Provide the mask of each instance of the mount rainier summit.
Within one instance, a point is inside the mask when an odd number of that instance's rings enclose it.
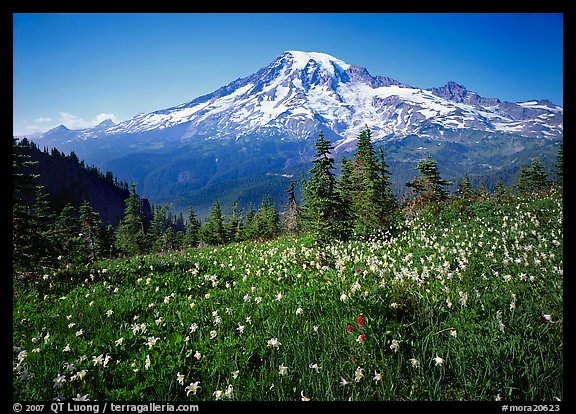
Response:
[[[403,179],[412,179],[417,161],[429,152],[438,162],[441,172],[449,178],[458,179],[467,173],[490,183],[490,177],[511,175],[520,168],[520,164],[536,157],[552,159],[563,136],[563,108],[545,99],[514,103],[483,97],[452,81],[440,87],[421,89],[384,76],[373,76],[365,68],[319,52],[286,51],[252,75],[235,80],[213,92],[177,106],[139,115],[117,124],[107,120],[93,129],[73,130],[60,126],[34,138],[39,146],[54,147],[64,151],[73,151],[90,164],[113,171],[119,178],[138,183],[139,193],[158,203],[171,203],[176,209],[191,205],[204,212],[214,199],[231,197],[245,204],[250,201],[257,203],[267,191],[282,205],[281,199],[288,177],[307,173],[314,151],[314,142],[321,130],[333,142],[336,156],[354,149],[357,135],[368,125],[374,142],[383,147],[398,191],[402,189]]]

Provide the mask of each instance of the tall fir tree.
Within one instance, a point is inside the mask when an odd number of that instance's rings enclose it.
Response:
[[[97,258],[100,247],[100,239],[102,223],[99,213],[94,211],[88,202],[84,201],[79,208],[79,218],[81,234],[84,241],[85,250],[86,254],[85,255],[89,261],[93,261]]]
[[[356,232],[361,235],[365,235],[371,232],[372,229],[378,226],[380,218],[378,208],[381,200],[379,200],[380,192],[377,186],[377,174],[376,153],[372,145],[370,131],[367,126],[358,136],[358,140],[357,149],[354,156],[353,169],[353,173],[355,188],[353,195],[353,205],[357,216],[355,226]]]
[[[223,214],[218,200],[215,200],[206,220],[200,229],[200,240],[210,245],[221,245],[226,243],[227,239],[226,228],[225,230],[224,223]]]
[[[444,187],[453,184],[453,183],[442,178],[441,177],[437,167],[437,163],[430,155],[424,160],[420,160],[417,166],[420,175],[419,177],[415,177],[413,181],[406,183],[406,186],[410,188],[413,196],[418,199],[422,204],[437,203],[441,203],[447,200],[449,193]]]
[[[315,157],[308,182],[304,185],[303,200],[300,210],[303,224],[306,230],[310,232],[316,241],[321,244],[326,244],[335,239],[339,239],[346,236],[345,232],[340,221],[342,210],[342,200],[337,190],[337,182],[334,173],[334,158],[330,155],[333,148],[321,131],[315,145],[316,150]]]
[[[377,176],[377,188],[380,192],[379,199],[380,205],[378,210],[380,215],[380,226],[383,228],[389,227],[393,225],[396,219],[396,214],[398,211],[398,203],[392,192],[392,186],[391,173],[388,165],[385,160],[384,151],[381,146],[378,151]]]
[[[547,174],[544,167],[543,163],[538,159],[534,159],[531,164],[529,171],[529,185],[532,191],[540,191],[548,187],[548,183]]]
[[[244,226],[243,239],[246,240],[253,240],[257,238],[257,231],[255,221],[256,211],[254,208],[253,203],[254,202],[250,201],[248,209],[246,213],[244,222],[245,222]]]
[[[201,225],[200,221],[197,217],[193,207],[189,207],[186,226],[184,242],[185,246],[194,248],[198,246],[199,241],[199,232]]]
[[[280,234],[280,216],[279,212],[274,203],[270,195],[269,195],[262,201],[261,210],[261,214],[264,225],[263,224],[264,234],[264,238],[268,240],[272,239],[276,237]]]
[[[230,210],[230,215],[226,217],[225,226],[226,231],[227,235],[226,240],[233,242],[238,242],[242,241],[244,232],[244,224],[242,215],[242,211],[237,201],[234,202]]]
[[[135,255],[144,253],[147,247],[147,241],[144,223],[144,216],[142,212],[140,199],[136,191],[136,184],[132,184],[129,197],[125,201],[126,208],[124,216],[121,220],[117,230],[116,239],[116,245],[119,251],[127,255]]]
[[[557,177],[557,181],[561,186],[563,182],[563,143],[560,143],[557,154],[555,168],[553,172]]]
[[[170,226],[170,221],[167,213],[169,206],[165,205],[164,206],[154,205],[152,208],[152,218],[147,233],[148,244],[151,244],[153,251],[157,251],[169,250],[171,242],[171,234],[167,233]]]
[[[61,264],[65,265],[82,259],[83,241],[79,234],[81,233],[78,210],[72,204],[66,204],[58,215],[54,224],[52,232],[54,236],[55,242],[59,247],[60,253],[59,255]]]
[[[520,193],[521,194],[527,194],[530,190],[530,169],[526,165],[522,165],[520,170],[519,175],[518,181],[516,187]]]
[[[298,205],[296,200],[295,191],[295,181],[291,180],[288,188],[286,191],[287,194],[286,211],[284,218],[284,223],[288,234],[295,235],[299,233],[298,222]]]
[[[48,206],[47,195],[38,180],[38,175],[29,172],[29,168],[37,163],[32,161],[29,153],[30,143],[25,138],[20,142],[13,137],[12,170],[13,193],[12,214],[13,271],[21,276],[30,274],[40,267],[46,265],[54,265],[55,254],[53,242],[50,231],[50,225],[53,219]]]
[[[396,203],[391,188],[390,172],[385,161],[383,149],[379,148],[378,152],[374,149],[370,130],[367,125],[359,134],[357,148],[351,168],[343,160],[342,168],[341,185],[350,189],[348,197],[351,203],[354,214],[354,226],[356,234],[366,237],[379,230],[389,227],[394,219],[393,215],[396,208]]]
[[[469,199],[474,197],[475,193],[471,185],[470,178],[469,180],[468,174],[465,174],[463,178],[461,183],[458,185],[457,194],[460,197],[465,199]]]
[[[498,199],[502,199],[506,197],[510,194],[510,189],[506,187],[503,181],[502,180],[498,180],[495,185],[494,190],[494,196]]]

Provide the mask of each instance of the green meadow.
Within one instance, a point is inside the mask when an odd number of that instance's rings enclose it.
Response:
[[[311,238],[287,236],[263,243],[248,242],[115,259],[48,270],[33,283],[13,284],[13,399],[20,400],[242,401],[247,400],[274,401],[314,400],[327,401],[417,400],[548,401],[563,400],[563,216],[562,193],[555,189],[544,194],[478,201],[465,206],[453,202],[435,213],[429,211],[405,220],[399,230],[362,241],[354,240],[317,247]]]

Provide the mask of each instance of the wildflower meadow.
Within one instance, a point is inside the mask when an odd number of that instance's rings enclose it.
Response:
[[[101,260],[89,265],[72,265],[48,271],[33,284],[15,284],[13,295],[13,399],[22,400],[300,401],[458,400],[563,401],[563,204],[560,190],[501,200],[476,201],[464,209],[449,204],[436,214],[421,214],[406,220],[399,231],[382,233],[372,239],[334,242],[320,248],[308,237],[283,236],[273,241],[234,243],[225,246],[195,248],[127,258]]]

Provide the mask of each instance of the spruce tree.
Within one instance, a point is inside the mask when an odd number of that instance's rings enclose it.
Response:
[[[353,169],[353,163],[344,154],[341,161],[341,173],[337,181],[337,192],[340,200],[339,217],[340,224],[345,235],[351,234],[353,230],[358,217],[354,205],[354,199],[357,187]]]
[[[107,258],[112,257],[117,253],[115,242],[115,229],[113,225],[109,224],[105,226],[100,226],[98,240],[99,240],[98,249],[98,256],[103,258]]]
[[[136,184],[132,184],[129,197],[125,201],[126,206],[124,216],[119,224],[116,237],[116,243],[118,250],[127,255],[135,255],[143,253],[146,249],[147,241],[144,225],[144,216],[141,209],[141,203],[138,195],[136,192]]]
[[[251,200],[248,209],[245,216],[245,222],[243,236],[243,240],[254,240],[257,236],[257,232],[255,228],[255,218],[256,212],[253,206],[253,202]]]
[[[79,214],[80,228],[85,248],[86,256],[90,261],[94,261],[97,257],[100,242],[99,237],[101,233],[100,228],[102,224],[99,213],[94,211],[88,202],[84,201],[79,208]]]
[[[380,196],[381,194],[378,188],[377,175],[376,153],[371,142],[371,132],[367,127],[358,135],[358,142],[353,164],[353,181],[356,188],[353,194],[353,206],[357,216],[355,226],[356,232],[362,235],[368,235],[374,228],[378,227],[380,219],[379,208],[381,204]]]
[[[478,195],[481,201],[482,200],[483,201],[488,199],[490,195],[483,180],[480,177],[479,184]]]
[[[426,160],[420,160],[417,166],[417,170],[421,173],[419,177],[415,177],[413,181],[405,184],[411,189],[411,193],[417,200],[419,204],[426,205],[432,203],[438,204],[447,200],[449,192],[443,187],[454,184],[453,183],[443,179],[439,174],[436,161],[429,155]]]
[[[190,247],[197,247],[199,242],[199,232],[201,224],[197,217],[193,207],[189,207],[187,219],[185,235],[184,242],[185,246]]]
[[[226,217],[225,226],[227,235],[226,240],[236,242],[242,241],[243,236],[244,226],[242,214],[242,211],[237,201],[234,201],[231,209],[230,215]]]
[[[83,242],[79,234],[81,233],[78,210],[72,204],[66,204],[58,215],[54,224],[52,232],[56,243],[59,247],[60,262],[65,265],[82,259],[82,248]]]
[[[384,151],[382,147],[380,147],[378,152],[377,175],[377,188],[379,191],[378,203],[379,201],[380,205],[378,209],[379,215],[379,224],[383,227],[388,227],[394,223],[396,213],[398,209],[398,203],[392,192],[392,182],[390,178],[391,174],[389,167],[385,160]]]
[[[396,203],[391,188],[390,172],[384,157],[384,153],[381,147],[376,151],[372,143],[371,132],[367,125],[361,132],[358,137],[357,149],[354,155],[354,159],[350,165],[346,158],[343,158],[342,167],[342,174],[340,178],[341,195],[348,201],[351,207],[351,216],[356,234],[365,237],[390,226],[394,219],[393,215],[396,208]]]
[[[21,275],[28,274],[43,265],[53,265],[55,257],[54,244],[49,231],[51,223],[53,219],[48,207],[47,195],[38,181],[39,175],[30,173],[30,167],[37,163],[32,161],[29,151],[31,146],[27,139],[23,139],[19,144],[17,139],[13,138],[13,154],[12,164],[13,192],[12,215],[13,271]]]
[[[563,183],[563,143],[560,143],[559,148],[557,154],[555,167],[554,174],[558,177],[557,182],[561,184]]]
[[[303,202],[301,208],[301,217],[306,230],[310,232],[314,239],[321,244],[325,244],[335,239],[341,238],[345,235],[341,225],[338,220],[341,212],[340,210],[342,202],[337,191],[337,184],[335,176],[333,172],[334,168],[334,159],[329,155],[333,148],[328,140],[324,139],[324,133],[320,131],[318,139],[315,143],[316,152],[310,177],[304,188],[303,195]]]
[[[262,203],[262,216],[264,223],[264,227],[265,239],[271,240],[276,237],[280,234],[280,216],[279,212],[274,203],[270,195],[268,195]]]
[[[521,194],[527,194],[530,190],[530,174],[531,176],[530,170],[527,166],[523,165],[522,164],[520,171],[518,181],[516,187],[520,193]]]
[[[545,171],[544,166],[539,159],[534,159],[531,164],[528,177],[529,185],[532,191],[540,191],[546,188],[548,185],[547,173]]]
[[[298,234],[299,230],[298,225],[298,205],[296,200],[295,191],[295,181],[291,180],[288,188],[286,191],[287,195],[286,212],[284,219],[284,221],[287,233],[293,235]]]
[[[461,183],[458,185],[457,194],[460,197],[465,199],[469,199],[474,197],[475,193],[473,189],[472,188],[470,180],[468,176],[468,174],[465,174],[463,178]]]
[[[170,225],[169,219],[167,215],[168,207],[167,205],[162,206],[158,205],[152,206],[152,218],[147,233],[147,238],[152,247],[153,251],[161,251],[169,249],[167,241],[166,233]]]
[[[224,225],[223,216],[221,208],[218,200],[215,200],[206,220],[203,224],[200,230],[200,240],[210,245],[221,245],[225,243],[227,239],[226,231]]]
[[[506,196],[509,195],[510,191],[505,185],[503,181],[502,180],[498,180],[494,188],[494,196],[499,199],[501,199]]]

